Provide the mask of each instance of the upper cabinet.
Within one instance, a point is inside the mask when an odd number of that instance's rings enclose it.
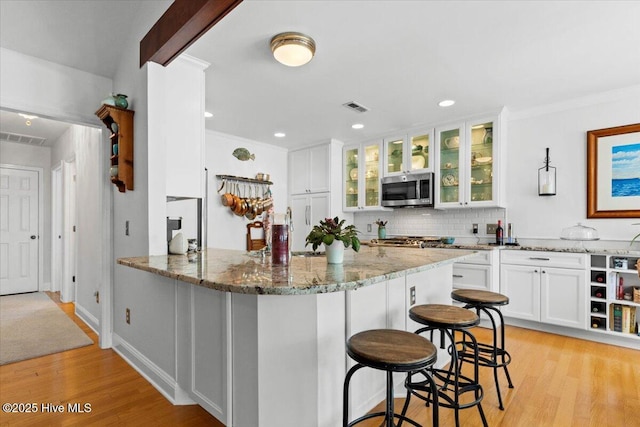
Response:
[[[422,130],[384,139],[384,175],[387,176],[417,172],[433,171],[433,129],[427,130]]]
[[[435,145],[438,156],[435,181],[435,208],[482,207],[503,207],[505,203],[504,198],[504,183],[502,182],[503,146],[504,131],[503,127],[504,119],[501,114],[491,117],[486,117],[442,127],[437,128]]]
[[[117,186],[119,191],[133,190],[133,121],[134,111],[109,105],[102,105],[95,114],[97,115],[110,131],[110,144],[109,148],[110,158],[110,171],[112,183]]]
[[[327,144],[289,152],[289,182],[290,194],[300,194],[309,193],[326,192],[331,190],[330,167],[331,146]]]
[[[374,142],[364,143],[345,147],[343,153],[343,180],[344,184],[343,193],[343,209],[346,211],[371,210],[378,210],[383,209],[381,206],[381,190],[380,179],[382,167],[382,143],[378,141]]]

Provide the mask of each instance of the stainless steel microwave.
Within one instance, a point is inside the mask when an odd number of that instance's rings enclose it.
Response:
[[[433,173],[421,173],[417,174],[410,174],[385,177],[381,179],[382,195],[382,206],[391,207],[424,207],[433,206],[434,201],[433,192]]]

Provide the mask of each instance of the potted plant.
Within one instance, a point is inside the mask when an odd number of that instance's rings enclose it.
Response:
[[[358,232],[354,225],[343,226],[347,220],[336,218],[325,218],[325,221],[321,220],[319,225],[315,225],[306,238],[306,247],[310,244],[315,252],[321,244],[325,245],[328,263],[335,264],[342,263],[343,259],[344,249],[351,246],[354,251],[358,252],[360,248],[360,242],[357,236]]]

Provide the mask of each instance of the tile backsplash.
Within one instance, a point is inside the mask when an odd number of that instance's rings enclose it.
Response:
[[[370,212],[354,213],[354,223],[361,234],[361,238],[366,240],[377,236],[377,226],[374,222],[378,219],[388,222],[386,226],[388,236],[406,235],[419,236],[437,236],[474,237],[472,230],[472,224],[477,223],[479,227],[478,238],[489,238],[486,234],[486,224],[495,224],[499,220],[506,224],[506,208],[480,208],[449,210],[437,210],[430,208],[404,208],[386,212]],[[369,233],[367,224],[372,225]],[[513,234],[517,237],[516,229]]]

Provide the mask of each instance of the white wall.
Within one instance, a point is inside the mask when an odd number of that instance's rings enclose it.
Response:
[[[41,230],[40,243],[43,247],[43,282],[41,285],[43,290],[50,290],[51,278],[51,173],[51,147],[30,146],[25,144],[2,141],[0,144],[0,163],[21,166],[27,166],[43,168],[43,188],[39,190],[43,193],[43,230]]]
[[[102,99],[112,91],[112,83],[110,79],[22,54],[4,48],[0,48],[0,107],[23,112],[34,113],[42,117],[48,117],[76,123],[98,124],[99,120],[93,114],[99,106]]]
[[[258,172],[271,174],[270,180],[275,184],[271,186],[274,202],[274,212],[285,213],[287,208],[288,189],[287,170],[287,150],[274,146],[222,133],[207,130],[205,136],[205,164],[208,170],[208,185],[209,189],[208,212],[208,231],[207,242],[209,247],[246,250],[246,226],[250,221],[243,217],[236,216],[229,208],[222,205],[219,195],[216,191],[221,184],[215,175],[230,175],[254,178]],[[250,153],[255,154],[255,160],[240,161],[232,155],[234,150],[241,147],[248,149]]]
[[[640,123],[640,85],[619,91],[597,94],[590,97],[542,107],[510,116],[507,167],[507,193],[509,221],[514,223],[519,235],[524,238],[558,238],[563,228],[574,225],[578,222],[596,228],[603,240],[628,241],[640,231],[639,227],[630,224],[640,222],[640,219],[586,219],[586,131],[636,123]],[[537,169],[543,166],[546,146],[550,148],[551,165],[557,167],[557,196],[539,197],[537,193]]]

